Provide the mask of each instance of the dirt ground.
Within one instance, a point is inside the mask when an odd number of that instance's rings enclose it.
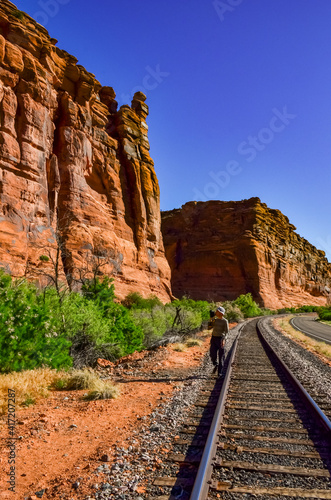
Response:
[[[209,334],[201,336],[202,344],[188,348],[183,352],[174,351],[172,346],[160,347],[155,351],[136,353],[123,359],[115,369],[104,367],[99,369],[101,376],[109,376],[120,389],[120,396],[116,399],[92,401],[83,401],[82,397],[86,391],[53,391],[49,397],[26,409],[18,409],[16,416],[17,422],[15,431],[16,445],[15,481],[16,485],[15,493],[8,491],[10,450],[8,446],[8,429],[6,416],[0,420],[2,437],[0,459],[0,499],[37,499],[36,493],[44,490],[42,499],[61,498],[64,491],[70,499],[84,498],[84,494],[88,494],[95,479],[91,474],[105,459],[110,466],[114,460],[114,452],[118,446],[125,447],[129,437],[143,425],[144,419],[159,405],[171,398],[175,390],[179,390],[185,378],[202,360],[209,347]],[[73,483],[79,477],[84,487],[80,489],[79,497],[74,494]],[[57,486],[61,491],[61,496],[56,494]]]

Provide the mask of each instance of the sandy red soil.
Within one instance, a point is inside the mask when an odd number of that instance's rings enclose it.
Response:
[[[9,454],[5,418],[1,422],[1,428],[6,434],[1,444],[0,463],[1,476],[0,483],[0,499],[36,499],[35,492],[46,489],[42,500],[50,498],[62,498],[56,494],[56,485],[59,491],[69,493],[71,499],[84,498],[93,482],[92,472],[102,463],[101,456],[107,453],[110,465],[114,460],[114,453],[117,446],[126,447],[128,438],[143,425],[141,418],[149,415],[159,404],[163,404],[183,383],[180,379],[188,375],[201,361],[209,346],[209,336],[203,338],[203,345],[191,347],[183,352],[175,352],[171,346],[159,348],[155,351],[138,353],[124,359],[111,376],[120,390],[120,396],[116,399],[85,402],[82,397],[86,391],[53,391],[49,397],[28,408],[17,410],[16,436],[20,437],[16,443],[16,493],[9,492],[7,483],[9,470],[8,459]],[[76,496],[71,484],[79,477],[84,486]],[[154,377],[158,373],[169,377],[168,381],[163,377],[159,381]],[[101,373],[107,374],[106,369],[100,369]],[[134,375],[139,366],[139,375]]]

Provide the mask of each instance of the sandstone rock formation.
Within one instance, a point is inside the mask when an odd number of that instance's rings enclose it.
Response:
[[[50,38],[46,30],[29,16],[20,12],[9,0],[2,0],[0,7],[0,265],[15,276],[42,276],[44,267],[51,271],[51,262],[40,261],[41,254],[56,260],[56,250],[60,251],[62,269],[71,283],[79,271],[90,272],[97,262],[101,274],[106,273],[114,277],[116,295],[122,297],[134,290],[146,295],[154,293],[164,301],[170,298],[170,269],[165,258],[160,227],[159,188],[149,151],[146,119],[148,112],[144,94],[136,93],[130,106],[122,106],[118,111],[114,90],[109,87],[102,87],[93,75],[77,64],[77,59],[56,47],[57,40]]]
[[[162,231],[166,253],[172,272],[172,289],[175,296],[189,295],[192,299],[209,299],[217,301],[232,300],[241,294],[250,292],[260,305],[272,308],[279,308],[284,306],[309,304],[316,305],[324,305],[330,300],[331,278],[331,265],[327,260],[323,251],[317,249],[295,232],[295,228],[279,210],[270,209],[256,197],[251,199],[235,202],[210,201],[206,202],[189,202],[180,209],[162,212]]]

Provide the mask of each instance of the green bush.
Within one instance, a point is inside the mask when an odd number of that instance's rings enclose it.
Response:
[[[317,306],[308,305],[305,305],[298,307],[296,310],[297,313],[309,313],[318,311],[319,307]]]
[[[209,312],[211,308],[211,304],[209,302],[200,300],[195,301],[186,297],[181,298],[183,299],[173,301],[170,306],[179,307],[184,310],[191,311],[197,314],[200,314],[201,321],[209,321]]]
[[[129,309],[146,309],[150,310],[158,306],[162,306],[163,305],[159,298],[153,295],[146,299],[141,296],[138,292],[133,292],[128,294],[124,300],[123,303],[124,306]]]
[[[261,312],[263,316],[273,315],[277,314],[277,310],[272,310],[268,308],[261,308]]]
[[[164,307],[157,306],[150,310],[144,309],[133,308],[130,311],[130,316],[134,324],[142,330],[144,336],[143,343],[144,347],[150,347],[158,339],[163,336],[170,327],[172,323],[171,318],[169,320],[169,315],[166,314]]]
[[[262,315],[262,311],[258,305],[253,299],[251,293],[248,293],[244,295],[243,294],[238,297],[234,302],[233,300],[233,304],[238,306],[246,318],[247,317],[253,317]]]
[[[205,301],[195,301],[185,297],[180,300],[176,300],[170,303],[163,305],[157,297],[152,296],[147,299],[142,298],[139,293],[130,293],[123,302],[130,310],[130,316],[135,325],[142,329],[144,336],[143,345],[148,348],[156,344],[162,337],[171,338],[178,336],[184,336],[201,327],[202,323],[209,319],[209,311],[212,305]]]
[[[233,322],[238,322],[243,320],[244,319],[244,315],[239,306],[230,301],[226,301],[222,303],[222,305],[225,310],[225,316],[228,321]]]
[[[143,330],[133,322],[128,309],[115,302],[114,286],[108,277],[100,281],[98,279],[85,282],[82,293],[71,292],[60,298],[54,288],[46,288],[41,292],[35,285],[22,280],[14,280],[8,275],[0,271],[0,371],[5,372],[36,368],[44,365],[53,368],[65,368],[74,365],[78,367],[94,364],[99,356],[112,360],[143,348]]]
[[[44,365],[52,368],[69,367],[72,363],[69,353],[70,343],[58,329],[59,322],[55,312],[48,307],[44,295],[39,293],[34,285],[22,280],[13,281],[11,277],[0,270],[0,372],[18,371],[26,369],[32,369]]]
[[[124,356],[142,348],[144,335],[140,327],[135,325],[131,318],[128,310],[121,304],[114,302],[115,297],[113,280],[105,276],[101,282],[98,278],[91,280],[86,280],[82,289],[83,296],[82,297],[85,301],[86,307],[89,301],[101,317],[103,321],[106,321],[108,331],[105,337],[102,329],[98,336],[98,340],[102,339],[104,343],[109,343],[117,346],[119,355]]]
[[[318,315],[319,313],[319,319],[326,321],[331,321],[331,307],[320,307],[319,310]]]
[[[17,9],[16,10],[12,12],[13,17],[18,18],[16,19],[23,20],[24,18],[24,12]]]
[[[276,314],[283,314],[290,313],[292,314],[297,312],[297,309],[294,307],[285,307],[278,309],[276,312]]]

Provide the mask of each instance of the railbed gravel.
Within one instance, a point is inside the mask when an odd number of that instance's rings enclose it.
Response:
[[[211,479],[221,481],[230,481],[233,486],[242,485],[248,486],[273,487],[277,487],[317,489],[330,489],[330,482],[328,478],[304,477],[287,474],[278,475],[261,473],[257,472],[252,472],[244,470],[228,470],[216,468]],[[263,498],[263,496],[259,496],[259,498]]]
[[[142,429],[133,435],[127,448],[117,448],[115,457],[116,461],[112,466],[100,465],[96,471],[95,490],[84,498],[91,500],[147,500],[155,496],[169,494],[172,488],[153,486],[152,482],[155,477],[172,476],[178,474],[178,465],[167,461],[167,454],[161,449],[167,449],[171,450],[175,436],[179,434],[181,425],[184,423],[188,408],[195,402],[202,387],[211,374],[212,366],[207,353],[202,364],[193,372],[188,380],[183,380],[183,385],[179,390],[175,391],[171,400],[160,404],[145,421]],[[263,332],[270,343],[295,374],[303,385],[309,385],[310,391],[315,391],[330,400],[331,394],[331,379],[330,368],[322,363],[319,359],[274,329],[269,318],[263,318]],[[283,484],[289,487],[309,487],[310,482],[309,478],[294,478],[290,477],[284,477]],[[241,324],[230,330],[225,350],[225,358],[227,358],[233,343],[243,325]],[[243,471],[232,471],[231,476],[234,483],[241,481],[243,476],[254,483],[257,475]],[[323,478],[318,481],[320,489],[330,488],[330,482]],[[259,473],[261,484],[274,485],[271,477],[267,479]],[[147,482],[147,488],[145,493],[136,492],[137,486]],[[203,415],[205,409],[196,407],[194,413],[198,419]],[[293,450],[304,449],[304,447],[287,444],[287,450]],[[223,493],[221,497],[231,499],[237,497],[229,492]],[[317,462],[307,459],[306,463],[312,469]],[[218,478],[225,478],[225,474],[219,469],[217,473]],[[257,498],[253,495],[240,495],[240,498]],[[264,412],[258,411],[255,416],[263,416]],[[241,444],[252,445],[250,441],[244,444],[241,440]],[[277,457],[273,463],[279,463]],[[275,500],[283,498],[274,496]],[[157,469],[152,471],[156,464]],[[317,487],[314,478],[314,487]],[[230,410],[235,414],[236,410]],[[271,416],[268,411],[267,416]]]
[[[305,452],[314,451],[314,446],[309,447],[304,444],[297,444],[286,442],[282,443],[276,442],[278,441],[272,442],[268,441],[264,442],[243,439],[238,437],[239,438],[233,438],[226,441],[229,444],[233,444],[239,446],[252,447],[256,446],[254,447],[261,446],[259,447],[274,449],[272,448],[286,450],[290,452],[294,452],[299,451],[304,453]]]
[[[167,454],[161,449],[171,449],[175,438],[187,415],[186,410],[195,402],[202,387],[211,375],[212,367],[208,354],[206,354],[201,365],[191,373],[188,379],[183,379],[183,385],[173,395],[171,400],[161,404],[153,411],[149,417],[144,419],[144,425],[140,432],[134,434],[130,441],[128,448],[117,448],[115,458],[116,462],[111,466],[101,465],[94,471],[96,476],[95,484],[97,487],[85,499],[96,500],[104,500],[108,499],[117,500],[147,500],[150,496],[162,493],[163,488],[152,486],[152,482],[155,477],[170,476],[176,475],[178,471],[178,465],[166,461]],[[230,330],[224,356],[227,356],[236,337],[241,324]],[[136,492],[137,486],[147,481],[149,490],[145,493]],[[203,409],[197,412],[197,416],[202,415]],[[163,491],[171,491],[167,487]],[[160,458],[163,463],[157,463]],[[156,470],[151,470],[156,466]]]
[[[305,349],[292,340],[282,334],[281,332],[277,331],[273,325],[273,317],[266,317],[259,321],[262,326],[262,332],[266,339],[272,347],[294,374],[310,394],[314,392],[320,397],[324,396],[330,403],[331,400],[331,371],[330,367],[309,351]]]
[[[318,394],[321,401],[331,401],[331,371],[329,366],[325,364],[316,356],[303,348],[276,330],[272,324],[272,318],[263,318],[260,322],[260,327],[264,336],[306,389],[310,393]],[[309,488],[330,489],[330,480],[326,478],[303,477],[285,474],[281,476],[270,474],[264,474],[234,469],[219,468],[214,471],[213,479],[230,481],[234,487],[239,484],[274,487],[281,486],[292,488]],[[246,461],[258,463],[280,464],[291,466],[302,466],[312,469],[324,469],[331,466],[329,460],[287,457],[280,457],[276,455],[261,455],[245,452],[240,454],[240,461]],[[255,410],[239,411],[235,409],[229,409],[227,413],[237,418],[236,424],[241,417],[250,417],[254,422],[254,417],[269,417],[280,418],[280,413]],[[278,448],[290,451],[306,451],[313,450],[313,448],[288,442],[282,443],[263,442],[263,447]],[[241,439],[238,433],[238,439],[226,440],[230,443],[248,447],[257,446],[259,442]],[[255,495],[239,495],[230,492],[222,492],[222,499],[239,498],[255,498]],[[224,450],[219,453],[223,458],[238,460],[238,454]],[[290,433],[287,437],[299,440],[306,440],[308,436]],[[248,436],[255,433],[248,429],[244,434]],[[270,498],[263,495],[258,495],[259,499]],[[258,435],[268,435],[268,433],[259,432]],[[217,498],[214,492],[209,498]],[[249,382],[245,387],[249,391]],[[288,418],[292,418],[293,414],[288,414]],[[272,437],[278,433],[270,433]],[[290,423],[283,426],[290,427]],[[273,428],[278,426],[272,423]],[[280,496],[275,498],[284,498]]]
[[[256,453],[242,452],[238,457],[238,453],[228,450],[224,450],[222,453],[222,458],[226,460],[234,461],[238,461],[239,458],[241,462],[246,462],[262,464],[267,464],[282,465],[292,467],[304,467],[310,469],[324,469],[325,466],[322,460],[318,458],[302,458],[287,456],[272,456],[272,463],[271,460],[271,456],[267,454],[260,454]]]

